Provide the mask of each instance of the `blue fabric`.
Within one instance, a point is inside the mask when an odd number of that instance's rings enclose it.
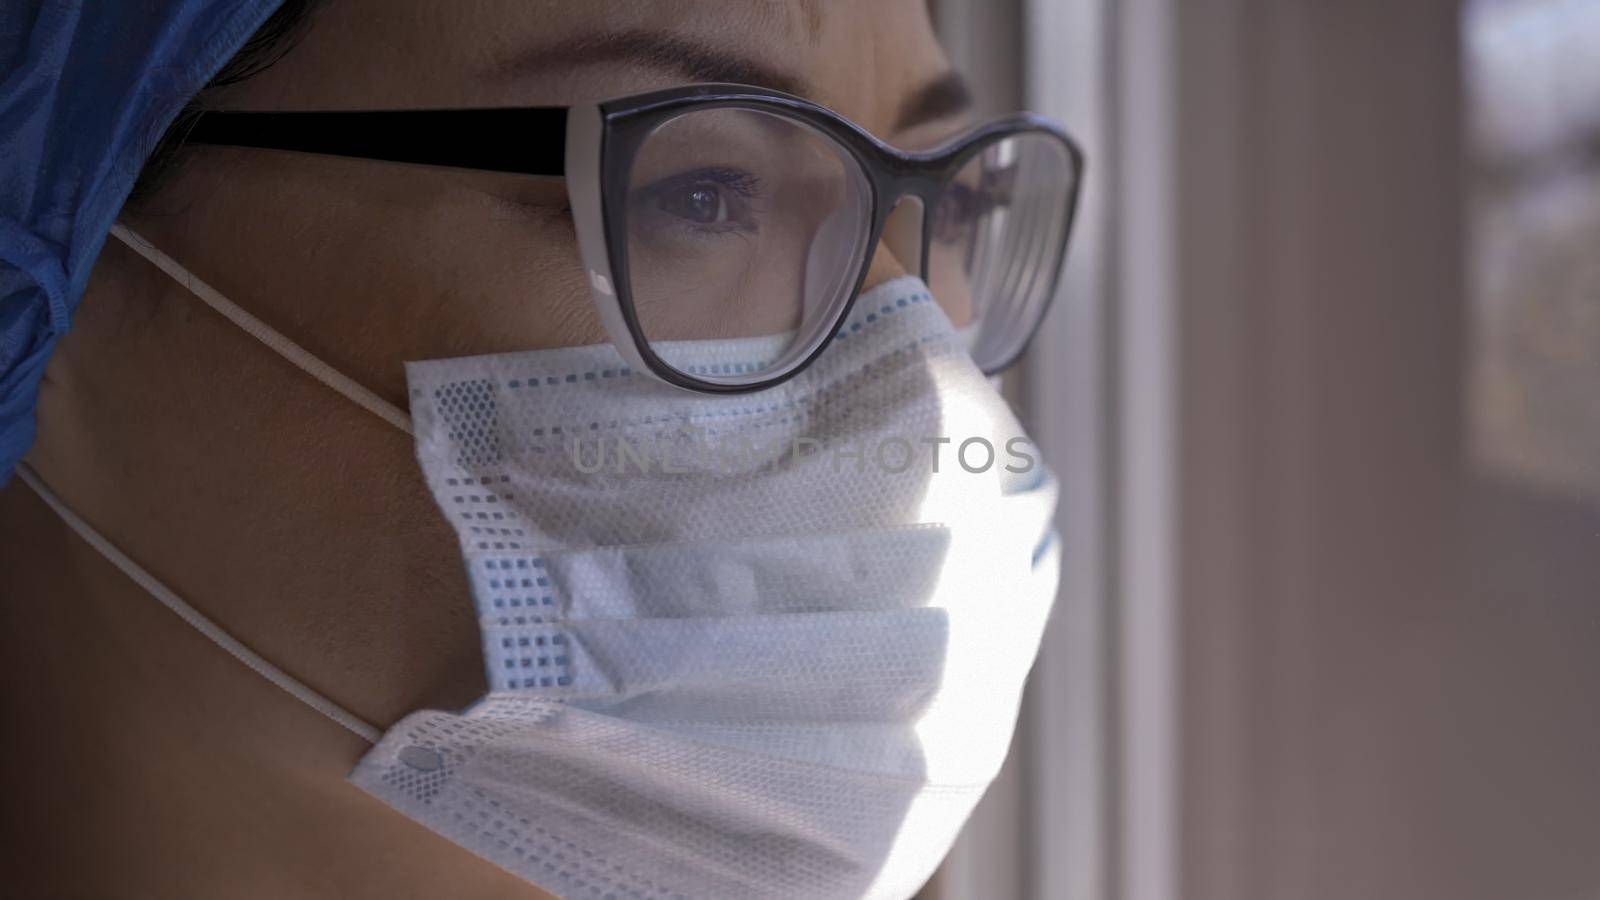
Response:
[[[91,268],[144,163],[170,122],[277,7],[281,0],[0,0],[0,486],[33,442],[35,400],[46,363],[82,297]]]

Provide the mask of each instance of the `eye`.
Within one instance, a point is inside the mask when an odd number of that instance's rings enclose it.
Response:
[[[721,187],[713,183],[701,182],[667,191],[655,198],[659,210],[699,225],[711,225],[725,223],[729,217],[730,205]]]
[[[647,227],[680,227],[696,232],[756,231],[762,189],[761,178],[743,170],[723,168],[707,168],[683,173],[659,180],[638,190],[631,200],[645,217],[639,222]]]

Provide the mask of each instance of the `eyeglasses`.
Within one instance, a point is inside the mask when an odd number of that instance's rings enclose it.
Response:
[[[910,154],[888,146],[843,117],[819,105],[774,90],[710,83],[674,88],[573,107],[333,112],[210,112],[200,115],[187,139],[195,143],[283,150],[565,179],[588,283],[607,335],[629,363],[674,385],[702,392],[737,393],[767,388],[796,375],[820,355],[849,315],[880,241],[910,270],[920,272],[983,371],[994,373],[1010,365],[1025,348],[1055,293],[1085,164],[1076,143],[1050,119],[1024,114],[987,123],[935,150]],[[697,342],[755,337],[740,364],[705,365]]]

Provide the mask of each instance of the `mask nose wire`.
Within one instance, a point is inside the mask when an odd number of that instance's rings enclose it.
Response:
[[[288,361],[325,385],[408,434],[413,433],[409,414],[315,356],[232,301],[143,238],[118,221],[111,227],[111,234],[172,278],[213,309]]]
[[[201,634],[267,680],[323,715],[371,743],[377,743],[382,734],[380,730],[274,665],[229,634],[220,626],[183,600],[178,595],[117,548],[106,538],[67,507],[27,464],[20,464],[15,472],[76,533],[126,575]]]

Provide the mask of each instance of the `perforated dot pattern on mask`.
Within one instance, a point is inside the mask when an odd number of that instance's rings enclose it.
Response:
[[[458,448],[458,465],[470,468],[494,465],[501,461],[495,384],[485,380],[473,380],[443,385],[436,390],[434,398],[440,417],[449,423],[451,437]]]

